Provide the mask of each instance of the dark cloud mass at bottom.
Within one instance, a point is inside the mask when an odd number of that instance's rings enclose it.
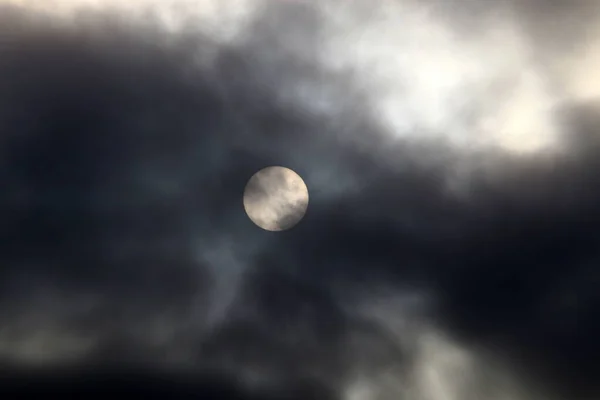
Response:
[[[503,393],[513,399],[596,398],[600,346],[599,251],[600,206],[598,144],[599,106],[590,101],[570,102],[557,111],[568,134],[563,153],[552,157],[542,153],[525,157],[498,152],[482,155],[490,169],[476,168],[459,195],[447,190],[447,179],[466,155],[452,151],[441,141],[400,139],[390,146],[368,100],[348,73],[328,77],[353,95],[354,111],[334,118],[286,102],[282,87],[297,75],[316,80],[328,72],[302,62],[269,32],[281,32],[289,13],[283,4],[258,17],[241,45],[222,46],[207,36],[185,34],[167,47],[159,30],[118,24],[118,18],[91,18],[77,27],[61,27],[32,12],[5,7],[0,14],[0,216],[0,355],[3,359],[0,392],[37,391],[41,394],[86,395],[100,391],[172,398],[401,399],[497,399]],[[298,172],[311,188],[311,210],[297,228],[275,236],[258,230],[247,220],[240,202],[248,176],[267,165],[284,165]],[[447,354],[456,373],[467,374],[464,386],[437,388]],[[212,68],[191,68],[197,54],[215,54]],[[290,12],[303,25],[315,22],[308,7]]]

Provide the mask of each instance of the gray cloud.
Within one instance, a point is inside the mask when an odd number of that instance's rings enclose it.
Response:
[[[598,222],[597,159],[598,110],[595,60],[594,10],[532,2],[509,2],[490,8],[466,1],[446,2],[383,1],[376,6],[299,2],[252,9],[250,1],[222,10],[208,2],[182,12],[169,3],[105,3],[106,15],[98,9],[74,15],[72,1],[43,12],[26,1],[2,14],[0,71],[1,193],[0,350],[9,375],[25,367],[24,380],[37,378],[35,367],[55,369],[66,364],[75,368],[61,377],[134,371],[152,376],[130,384],[152,391],[158,377],[176,376],[174,387],[217,394],[215,373],[230,386],[255,395],[306,390],[305,398],[376,399],[398,398],[523,399],[573,398],[597,391],[597,296]],[[265,165],[284,165],[298,172],[311,189],[311,209],[298,228],[277,236],[257,230],[245,215],[240,200],[248,177]],[[551,21],[564,21],[568,34],[556,39]],[[466,17],[473,11],[485,24]]]

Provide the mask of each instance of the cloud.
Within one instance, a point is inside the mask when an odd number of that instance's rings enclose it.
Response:
[[[0,73],[0,170],[2,219],[0,352],[8,368],[71,364],[77,372],[101,375],[104,369],[141,368],[151,376],[219,376],[251,393],[291,391],[301,387],[325,397],[364,400],[404,397],[432,399],[573,398],[597,389],[597,336],[598,186],[598,107],[595,80],[593,10],[511,2],[489,9],[465,0],[448,9],[447,2],[382,1],[375,6],[334,2],[241,3],[221,8],[213,3],[89,2],[87,12],[76,13],[83,3],[4,3]],[[259,230],[246,218],[241,201],[247,178],[267,165],[283,165],[299,172],[312,192],[310,210],[297,228],[277,235]],[[566,24],[573,51],[548,31],[548,24],[569,15],[587,16]],[[485,24],[468,17],[467,9],[479,14]],[[152,388],[152,380],[141,380],[138,386]]]

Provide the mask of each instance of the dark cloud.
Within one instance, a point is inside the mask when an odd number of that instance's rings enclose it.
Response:
[[[533,388],[534,382],[566,399],[597,391],[599,344],[598,249],[600,218],[597,103],[569,101],[557,111],[569,136],[564,155],[521,157],[494,151],[471,163],[483,167],[474,171],[461,195],[448,191],[447,180],[467,157],[438,141],[399,140],[390,145],[378,118],[351,74],[325,72],[309,62],[319,41],[319,16],[308,6],[290,10],[281,5],[257,20],[241,45],[227,47],[201,36],[185,37],[169,47],[160,45],[161,32],[95,19],[73,31],[51,25],[29,14],[9,10],[0,19],[0,36],[9,37],[0,55],[1,198],[0,349],[7,359],[6,377],[28,360],[54,367],[66,358],[75,371],[45,378],[27,370],[22,379],[45,391],[104,390],[186,396],[266,395],[276,398],[342,398],[349,381],[399,367],[398,386],[408,386],[418,372],[420,331],[394,327],[407,316],[404,307],[380,303],[362,314],[358,306],[371,305],[386,287],[394,296],[416,293],[430,303],[428,310],[407,306],[475,354],[491,353],[507,362]],[[246,218],[240,200],[248,177],[266,165],[284,165],[298,172],[311,188],[311,210],[294,230],[276,236],[256,229]],[[285,87],[300,76],[308,80],[337,82],[354,111],[332,116],[287,100]],[[214,68],[191,69],[197,52],[215,53]],[[305,60],[289,49],[298,35],[306,40],[295,44],[309,54]],[[364,146],[351,143],[356,131],[369,138]],[[222,302],[224,307],[216,323],[210,317]],[[186,372],[171,380],[170,369]],[[311,35],[292,34],[309,26]],[[16,379],[6,390],[20,388]],[[226,302],[221,292],[234,292]],[[476,387],[463,397],[478,395]]]
[[[231,380],[226,380],[221,376],[208,374],[200,379],[196,376],[158,371],[146,367],[140,368],[125,368],[121,367],[111,368],[103,367],[101,368],[60,368],[53,371],[37,369],[23,371],[12,369],[2,371],[3,385],[0,389],[1,394],[15,398],[25,393],[29,396],[67,396],[112,395],[116,393],[127,395],[160,398],[195,399],[199,398],[244,399],[290,399],[328,399],[333,398],[326,388],[320,387],[312,382],[288,382],[286,387],[267,392],[257,389],[250,392]],[[32,387],[32,381],[37,384]]]

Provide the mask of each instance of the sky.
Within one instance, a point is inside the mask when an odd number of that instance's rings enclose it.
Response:
[[[313,398],[339,400],[517,400],[598,398],[599,270],[600,187],[598,158],[600,111],[600,4],[593,1],[504,0],[491,4],[478,0],[277,1],[271,0],[130,0],[0,0],[0,344],[1,392],[25,385],[32,390],[91,393],[103,390],[244,398]],[[295,228],[284,232],[262,231],[245,216],[242,199],[245,184],[256,171],[271,165],[283,165],[302,175],[311,196],[306,216]]]

